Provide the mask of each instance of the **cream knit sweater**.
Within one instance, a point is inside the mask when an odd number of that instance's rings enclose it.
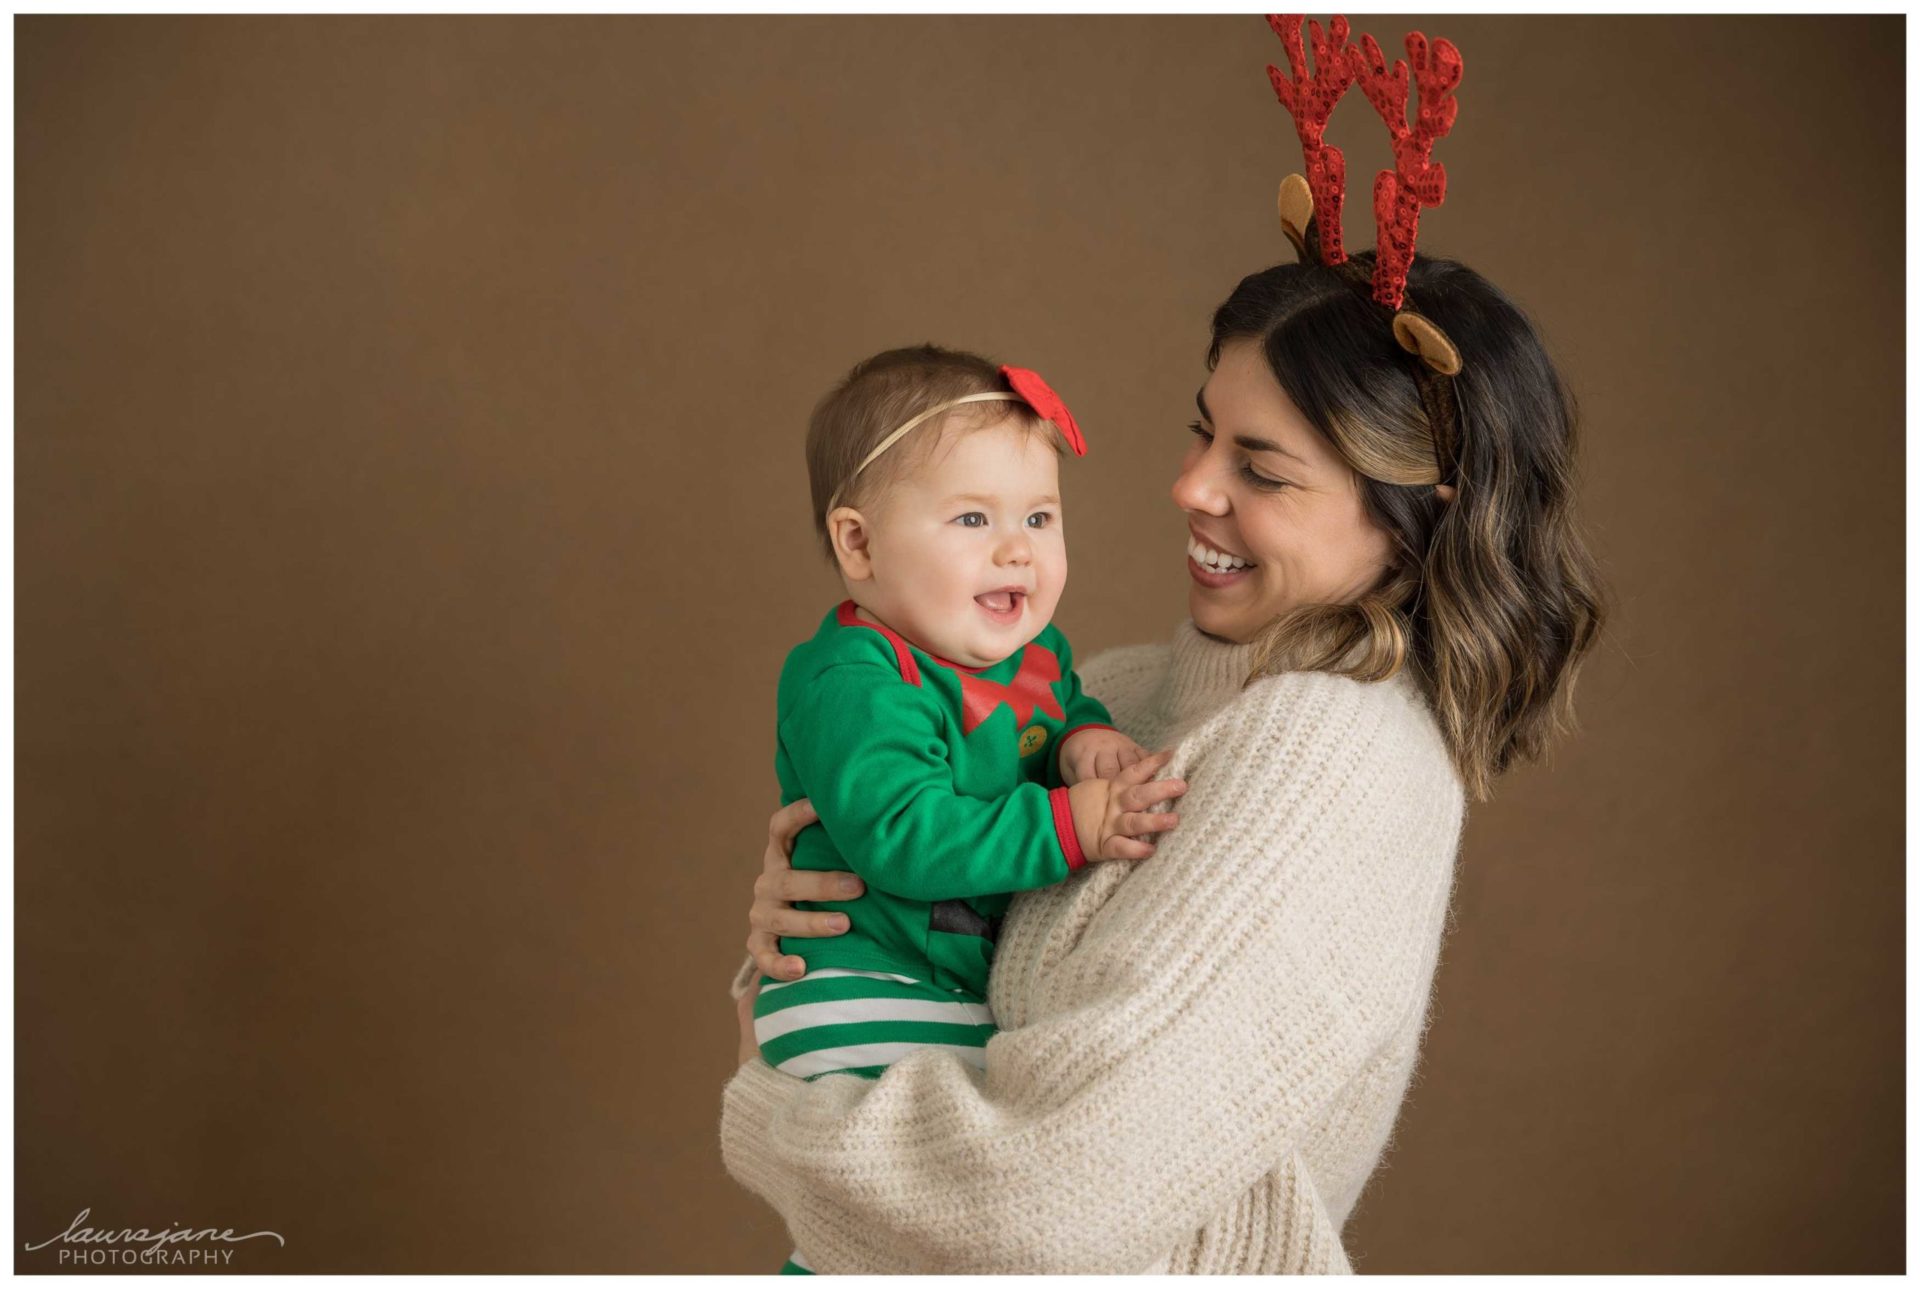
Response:
[[[834,1077],[806,1083],[751,1061],[726,1086],[720,1136],[728,1170],[782,1213],[797,1246],[821,1273],[1049,1272],[1316,1273],[1351,1271],[1339,1234],[1385,1147],[1415,1066],[1448,908],[1464,798],[1436,725],[1415,685],[1403,676],[1375,685],[1304,671],[1264,678],[1241,690],[1251,650],[1212,641],[1184,622],[1170,644],[1112,649],[1081,668],[1086,686],[1145,747],[1179,746],[1166,774],[1188,780],[1180,825],[1147,861],[1091,864],[1061,885],[1018,896],[1001,935],[988,996],[1003,1031],[989,1042],[984,1072],[933,1049],[908,1056],[876,1081]]]

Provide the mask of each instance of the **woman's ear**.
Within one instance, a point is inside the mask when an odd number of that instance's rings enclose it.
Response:
[[[1443,502],[1451,503],[1456,499],[1457,489],[1452,485],[1442,483],[1435,485],[1435,492]]]
[[[843,575],[851,582],[869,581],[873,575],[869,545],[870,531],[865,517],[856,508],[841,506],[829,513],[825,521],[836,559]]]

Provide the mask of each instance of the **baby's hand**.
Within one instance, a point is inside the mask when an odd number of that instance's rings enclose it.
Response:
[[[1060,748],[1060,769],[1063,782],[1070,786],[1086,779],[1111,779],[1148,756],[1147,750],[1119,731],[1110,729],[1088,729],[1071,735]]]
[[[1150,782],[1172,757],[1171,748],[1158,754],[1138,760],[1111,779],[1086,778],[1069,788],[1069,803],[1079,845],[1088,862],[1122,859],[1137,860],[1152,856],[1155,848],[1155,835],[1175,828],[1180,818],[1173,812],[1149,812],[1149,807],[1181,796],[1188,788],[1183,780],[1171,779]]]

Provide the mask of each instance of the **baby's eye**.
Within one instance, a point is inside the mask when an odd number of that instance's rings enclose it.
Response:
[[[1029,527],[1038,529],[1045,527],[1052,522],[1052,515],[1048,512],[1035,512],[1026,519]]]
[[[1207,430],[1201,422],[1196,421],[1189,424],[1190,431],[1204,442],[1211,442],[1213,436],[1211,432]]]
[[[983,512],[969,512],[957,517],[956,522],[965,527],[977,528],[986,526],[987,519]]]

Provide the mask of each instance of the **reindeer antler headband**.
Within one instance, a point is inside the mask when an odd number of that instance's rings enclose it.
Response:
[[[1358,48],[1347,44],[1350,27],[1345,16],[1334,17],[1325,35],[1316,21],[1308,23],[1314,67],[1309,77],[1301,34],[1303,15],[1268,15],[1269,24],[1286,46],[1292,79],[1270,64],[1267,70],[1276,95],[1295,121],[1307,165],[1307,176],[1288,174],[1278,191],[1281,225],[1303,262],[1315,261],[1335,269],[1392,313],[1392,331],[1400,346],[1422,360],[1417,372],[1421,395],[1433,424],[1441,482],[1447,481],[1457,460],[1458,420],[1450,378],[1463,369],[1460,352],[1437,324],[1403,306],[1407,276],[1414,256],[1420,207],[1441,205],[1446,189],[1445,166],[1429,162],[1434,141],[1450,132],[1459,107],[1452,95],[1464,68],[1458,50],[1448,41],[1410,32],[1405,43],[1420,98],[1413,123],[1407,121],[1409,65],[1396,59],[1390,70],[1380,48],[1369,34]],[[1396,169],[1379,171],[1374,187],[1377,240],[1372,276],[1348,259],[1341,243],[1341,211],[1345,189],[1345,164],[1340,150],[1323,142],[1325,126],[1339,100],[1355,80],[1389,128]]]

